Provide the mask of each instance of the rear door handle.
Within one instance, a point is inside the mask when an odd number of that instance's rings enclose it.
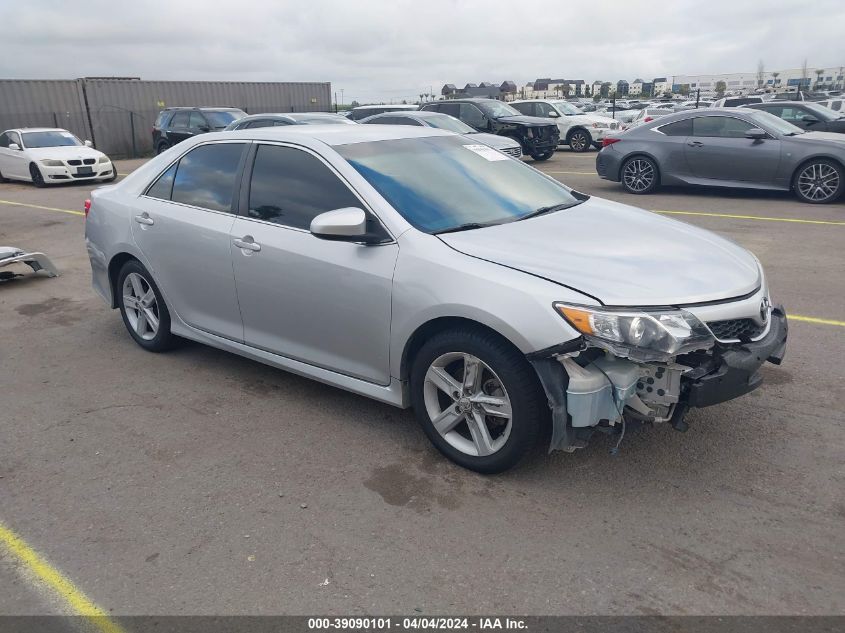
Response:
[[[699,147],[703,146],[703,143],[698,141],[693,141],[686,144],[691,147]]]
[[[154,225],[154,220],[149,216],[147,212],[142,213],[134,216],[135,221],[143,225]]]
[[[234,239],[233,244],[237,247],[247,251],[258,252],[261,250],[261,246],[253,241],[255,240],[251,236],[247,235],[240,239]]]

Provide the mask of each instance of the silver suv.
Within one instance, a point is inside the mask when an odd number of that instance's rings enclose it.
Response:
[[[742,395],[760,385],[759,366],[783,359],[788,326],[783,309],[772,305],[763,270],[752,253],[709,232],[644,211],[578,193],[516,159],[459,135],[429,127],[332,125],[253,129],[201,135],[164,152],[118,184],[94,190],[85,230],[95,290],[121,314],[130,336],[147,351],[164,351],[185,337],[413,411],[430,439],[443,454],[467,468],[491,474],[514,466],[541,437],[550,437],[550,449],[579,449],[598,431],[621,437],[635,425],[665,422],[684,430],[687,408],[712,405]]]

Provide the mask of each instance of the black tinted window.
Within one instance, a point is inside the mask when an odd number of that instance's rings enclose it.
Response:
[[[484,115],[479,108],[472,104],[461,104],[460,111],[460,119],[470,126],[477,128],[481,128],[486,125],[486,121]]]
[[[322,162],[305,151],[279,146],[263,145],[258,148],[252,173],[248,214],[251,217],[301,229],[309,229],[312,218],[324,212],[345,207],[360,207],[361,203],[343,182]]]
[[[194,111],[195,112],[191,112],[189,120],[189,127],[194,128],[199,128],[208,125],[202,115],[198,112]]]
[[[147,190],[146,194],[147,196],[170,201],[172,192],[174,178],[178,164],[174,164],[156,180],[154,184]]]
[[[745,132],[754,127],[754,125],[733,117],[723,116],[705,116],[693,118],[693,136],[702,137],[744,138]]]
[[[525,115],[533,115],[533,103],[514,103],[510,104],[521,113]]]
[[[171,120],[170,125],[171,128],[184,128],[188,127],[189,116],[189,112],[176,112]]]
[[[692,119],[686,119],[665,125],[659,128],[659,131],[668,136],[688,136],[692,134]]]
[[[240,161],[244,145],[239,143],[222,143],[200,146],[190,152],[180,160],[174,181],[172,196],[173,201],[218,211],[231,211],[234,191]]]
[[[10,142],[7,133],[2,133],[4,134],[0,134],[0,147],[8,147]]]
[[[449,103],[447,104],[440,104],[436,107],[436,111],[447,114],[456,118],[460,118],[461,106],[463,104]]]
[[[413,119],[405,117],[389,116],[384,116],[372,121],[372,123],[391,125],[399,125],[422,126],[423,124]]]

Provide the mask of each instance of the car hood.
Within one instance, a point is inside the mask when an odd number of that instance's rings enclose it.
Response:
[[[801,142],[816,142],[820,141],[825,142],[835,142],[840,147],[845,147],[845,134],[834,132],[804,132],[806,133],[791,137],[786,137]]]
[[[591,198],[574,207],[534,218],[479,229],[439,235],[445,243],[460,252],[547,279],[574,289],[612,306],[670,306],[722,300],[744,295],[758,289],[761,279],[756,258],[747,250],[708,231],[643,210],[601,199]]]
[[[610,117],[600,114],[586,113],[582,115],[577,115],[581,118],[587,119],[591,122],[601,122],[609,124],[617,121]]]
[[[58,147],[30,148],[26,150],[29,156],[37,160],[51,159],[58,160],[62,160],[92,158],[98,158],[103,155],[102,152],[86,146],[56,146]]]
[[[497,149],[515,148],[520,146],[518,142],[508,137],[499,135],[484,133],[471,133],[463,135],[467,138],[473,141],[476,141]]]
[[[510,115],[512,116],[498,117],[497,120],[503,123],[514,123],[532,127],[536,126],[555,125],[554,121],[548,118],[535,117],[524,115]]]

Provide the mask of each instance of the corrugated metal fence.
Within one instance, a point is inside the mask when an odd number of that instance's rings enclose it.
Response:
[[[291,83],[152,81],[95,78],[74,80],[0,80],[0,130],[26,126],[50,126],[66,128],[81,138],[93,140],[98,149],[115,158],[146,154],[153,152],[151,128],[159,111],[164,107],[181,106],[231,106],[240,108],[248,113],[277,112],[327,111],[331,109],[330,83]]]

